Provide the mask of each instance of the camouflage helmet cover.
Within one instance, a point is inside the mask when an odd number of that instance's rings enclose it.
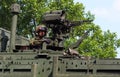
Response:
[[[47,29],[44,25],[38,25],[36,28],[36,32],[38,33],[40,31],[45,31],[46,33]]]

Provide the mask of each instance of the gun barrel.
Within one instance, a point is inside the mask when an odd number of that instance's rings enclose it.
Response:
[[[94,20],[82,20],[78,21],[74,21],[70,22],[68,26],[72,27],[70,26],[76,26],[80,25],[84,23],[88,23],[87,22],[89,23],[93,21]]]
[[[74,43],[70,45],[69,44],[69,48],[70,48],[74,49],[78,47],[88,35],[91,30],[92,29],[89,30],[82,35],[84,36],[80,36],[82,37],[78,40],[76,40],[78,41]]]

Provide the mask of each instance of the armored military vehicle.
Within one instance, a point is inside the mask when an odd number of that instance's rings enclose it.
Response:
[[[37,49],[31,48],[28,46],[18,46],[16,47],[14,43],[14,33],[11,32],[11,39],[12,37],[10,49],[9,51],[0,53],[0,77],[120,77],[120,59],[95,59],[87,57],[87,58],[81,56],[77,53],[71,49],[68,49],[66,52],[64,46],[62,45],[65,38],[67,38],[67,36],[72,26],[75,26],[84,22],[91,22],[89,21],[80,21],[70,22],[66,20],[65,19],[65,11],[59,10],[55,11],[53,11],[45,13],[43,16],[43,22],[46,26],[46,27],[51,29],[53,34],[51,38],[50,36],[49,38],[51,42],[50,44],[43,43],[43,45],[42,49]],[[17,14],[19,7],[16,3],[12,8],[12,12],[14,13],[13,20],[16,20],[17,18]],[[81,43],[82,39],[80,40],[74,44],[69,46],[69,47],[74,49],[75,48]],[[16,22],[17,21],[13,21],[13,28],[15,28]],[[88,32],[87,31],[83,37],[83,38],[86,37],[86,36],[89,31]]]

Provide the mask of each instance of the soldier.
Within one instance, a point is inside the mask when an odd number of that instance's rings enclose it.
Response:
[[[36,36],[36,37],[30,40],[30,45],[32,48],[41,49],[42,49],[42,45],[44,42],[48,42],[47,41],[45,38],[47,32],[47,28],[43,25],[40,25],[36,27],[36,32],[35,30]]]
[[[1,33],[1,39],[0,37],[1,43],[1,52],[5,52],[6,50],[8,39],[9,41],[7,34],[6,36],[4,30],[2,30]]]

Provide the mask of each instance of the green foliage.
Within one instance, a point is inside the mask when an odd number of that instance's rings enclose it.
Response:
[[[94,26],[93,30],[91,31],[87,39],[84,40],[78,49],[81,54],[87,55],[100,58],[114,58],[116,55],[116,51],[117,47],[116,44],[118,40],[117,41],[116,34],[115,33],[111,33],[109,30],[106,32],[102,32],[102,30],[98,27],[100,26]]]
[[[0,0],[0,27],[2,27],[9,30],[11,26],[11,18],[10,7],[12,3],[14,3],[15,0]]]
[[[19,34],[27,37],[27,35],[31,35],[33,31],[34,27],[41,23],[42,16],[44,12],[52,10],[61,10],[61,9],[66,11],[67,15],[67,19],[71,20],[83,20],[90,19],[95,20],[94,15],[93,15],[89,12],[85,13],[84,8],[85,8],[82,3],[74,3],[73,0],[1,0],[0,3],[0,27],[6,28],[6,29],[10,30],[11,24],[11,19],[12,15],[10,12],[10,8],[11,4],[15,3],[16,1],[21,7],[21,12],[19,15],[18,19],[17,34]],[[77,40],[76,37],[82,38],[81,37],[85,31],[86,32],[87,30],[91,30],[87,38],[83,40],[83,41],[78,48],[78,52],[79,50],[80,54],[87,55],[100,58],[112,58],[116,56],[116,50],[119,46],[120,48],[120,39],[118,39],[116,34],[115,33],[111,33],[109,30],[105,32],[103,32],[99,26],[94,24],[95,23],[85,23],[80,26],[78,26],[74,27],[70,34],[70,38],[66,41],[65,46],[66,47]]]

